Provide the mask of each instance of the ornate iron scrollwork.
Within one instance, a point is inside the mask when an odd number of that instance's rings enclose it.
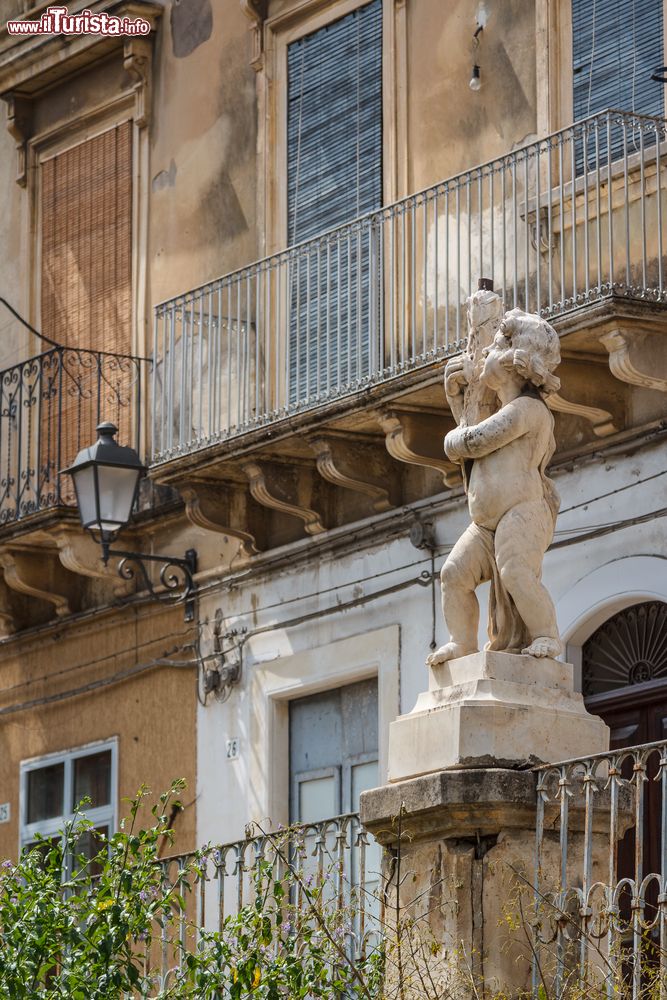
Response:
[[[195,613],[196,583],[194,577],[197,567],[197,552],[193,549],[187,550],[184,558],[123,551],[108,548],[104,551],[105,561],[110,556],[119,557],[118,574],[123,580],[139,579],[141,583],[154,599],[169,604],[184,603],[184,616],[186,621],[194,620]],[[154,584],[148,569],[146,563],[161,563],[159,574],[159,585]]]

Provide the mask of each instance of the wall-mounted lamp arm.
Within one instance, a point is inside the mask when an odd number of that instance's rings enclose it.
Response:
[[[119,557],[118,574],[123,580],[132,580],[139,576],[145,587],[154,599],[171,604],[185,603],[184,613],[185,621],[193,621],[195,612],[196,584],[194,577],[197,569],[197,552],[193,549],[187,550],[184,558],[111,549],[108,542],[102,542],[103,560],[106,565],[110,556]],[[161,563],[159,578],[161,586],[155,587],[145,564],[147,563]]]

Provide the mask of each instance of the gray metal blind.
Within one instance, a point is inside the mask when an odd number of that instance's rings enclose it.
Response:
[[[369,4],[291,44],[288,49],[288,234],[290,243],[297,243],[381,206],[382,130],[382,101],[381,0],[374,0]]]
[[[664,87],[650,80],[651,71],[663,64],[663,0],[572,0],[573,46],[574,118],[578,120],[608,108],[659,116],[664,114]]]
[[[382,0],[373,1],[335,22],[290,44],[287,55],[288,65],[288,235],[290,244],[299,243],[382,206]],[[315,392],[321,392],[332,369],[352,382],[367,373],[370,361],[369,334],[371,256],[375,245],[368,227],[363,232],[346,235],[324,248],[309,247],[294,254],[291,270],[290,375],[290,401],[302,401]]]

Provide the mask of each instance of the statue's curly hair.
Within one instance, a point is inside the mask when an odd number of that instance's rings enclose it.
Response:
[[[560,387],[560,380],[552,373],[560,362],[560,348],[558,335],[551,325],[541,317],[516,308],[506,313],[500,326],[499,332],[507,343],[507,349],[502,353],[500,361],[503,366],[514,369],[527,381],[537,388],[541,395],[545,396],[557,392]]]

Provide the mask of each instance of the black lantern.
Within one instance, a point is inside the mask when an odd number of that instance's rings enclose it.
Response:
[[[129,447],[119,445],[114,439],[118,429],[113,423],[102,423],[97,427],[98,439],[95,444],[80,451],[72,465],[63,472],[72,476],[76,493],[78,507],[83,527],[91,532],[97,541],[102,544],[104,562],[108,560],[109,546],[121,529],[128,524],[137,497],[140,479],[145,475],[146,469],[135,450]]]
[[[185,602],[185,617],[187,621],[193,620],[196,589],[194,578],[197,566],[197,554],[194,549],[188,550],[184,558],[111,549],[111,544],[122,529],[129,523],[138,492],[140,480],[148,471],[133,448],[119,445],[114,438],[118,428],[112,423],[102,423],[97,427],[98,439],[95,444],[80,451],[72,465],[62,472],[70,475],[74,483],[81,522],[101,546],[103,560],[106,565],[110,556],[119,556],[118,572],[123,579],[130,580],[138,574],[149,593],[158,601]],[[160,563],[159,585],[154,583],[148,566]]]

